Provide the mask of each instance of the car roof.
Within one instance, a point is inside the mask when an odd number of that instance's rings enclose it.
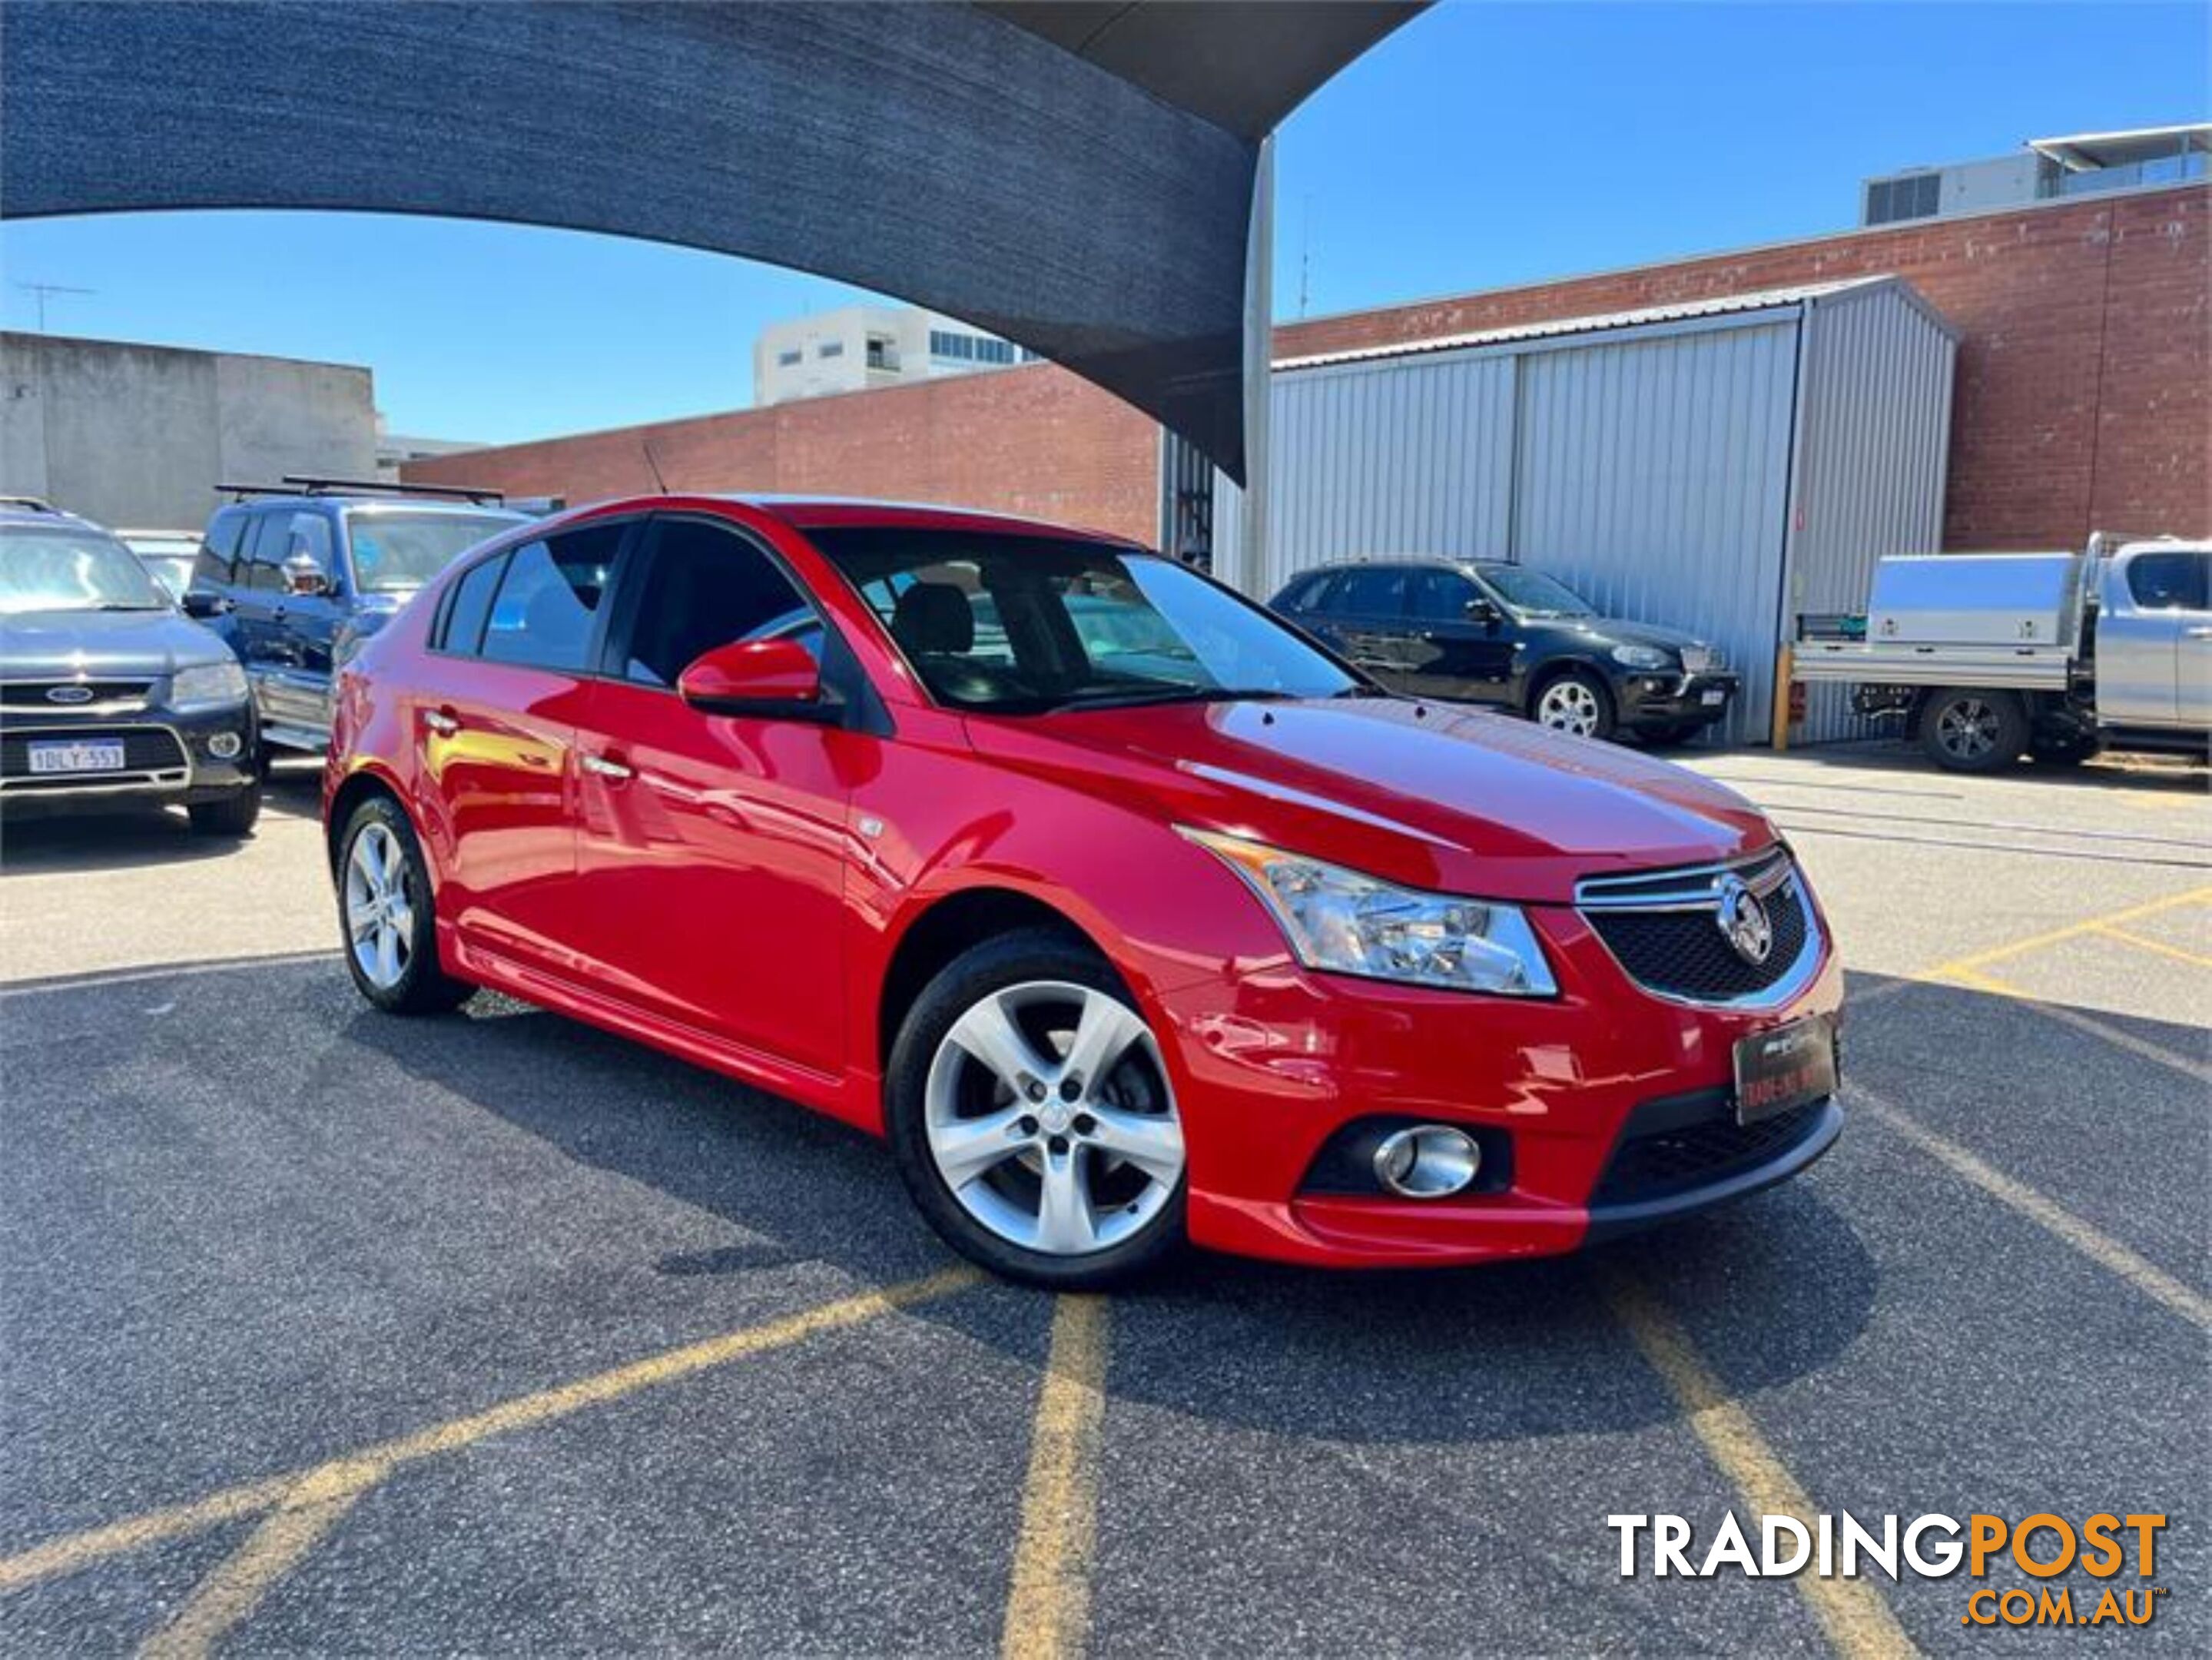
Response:
[[[106,527],[79,515],[53,508],[32,508],[0,504],[0,527],[69,528],[107,536],[114,535]]]
[[[267,507],[294,510],[326,507],[350,512],[384,510],[457,514],[475,516],[495,516],[521,522],[532,515],[494,503],[442,498],[403,497],[327,491],[290,494],[259,492],[224,504],[222,510]]]
[[[1342,556],[1322,562],[1297,575],[1300,576],[1350,569],[1401,567],[1460,570],[1482,570],[1512,568],[1511,562],[1477,558],[1473,556],[1425,553],[1392,553]]]
[[[1150,551],[1134,540],[1115,533],[987,509],[951,505],[829,496],[724,493],[696,494],[665,493],[613,499],[589,503],[562,516],[567,520],[651,510],[708,512],[736,506],[770,516],[798,530],[872,527],[983,531],[995,533],[1104,543],[1138,551]]]

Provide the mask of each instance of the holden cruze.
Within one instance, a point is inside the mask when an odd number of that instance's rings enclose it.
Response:
[[[340,676],[324,812],[350,974],[366,999],[400,1014],[447,1009],[486,986],[627,1035],[883,1134],[920,1211],[958,1250],[1003,1274],[1058,1286],[1098,1285],[1152,1262],[1181,1242],[1321,1265],[1446,1264],[1558,1252],[1743,1195],[1802,1170],[1833,1142],[1840,971],[1804,874],[1765,818],[1730,791],[1665,763],[1485,713],[1394,697],[1236,593],[1175,562],[1113,538],[973,513],[839,502],[661,496],[600,505],[514,531],[447,569]]]

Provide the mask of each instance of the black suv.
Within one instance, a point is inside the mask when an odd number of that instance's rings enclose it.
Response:
[[[1297,577],[1270,601],[1270,606],[1392,689],[1413,696],[1488,703],[1510,708],[1552,728],[1602,739],[1623,731],[1661,741],[1676,741],[1724,717],[1739,684],[1717,648],[1677,630],[1605,617],[1557,580],[1520,564],[1425,556],[1365,559],[1316,569]]]
[[[254,714],[245,675],[229,648],[210,629],[184,617],[125,544],[89,520],[42,507],[0,506],[0,801],[10,815],[27,809],[92,809],[137,802],[186,806],[195,830],[236,836],[252,830],[260,807]]]
[[[213,514],[182,604],[188,615],[206,619],[232,645],[252,684],[264,745],[320,754],[328,742],[331,675],[363,639],[382,626],[421,586],[467,548],[526,520],[529,515],[504,509],[497,492],[287,477],[281,486],[223,485],[237,500]]]

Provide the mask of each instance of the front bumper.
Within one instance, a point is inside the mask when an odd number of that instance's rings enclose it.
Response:
[[[1730,672],[1676,675],[1624,674],[1616,683],[1614,689],[1618,723],[1633,729],[1710,724],[1725,718],[1741,684],[1738,677]],[[1706,701],[1712,693],[1719,694],[1718,702]]]
[[[1796,995],[1777,1006],[1743,1011],[1667,1001],[1638,988],[1577,911],[1532,907],[1561,989],[1552,1000],[1516,1000],[1431,991],[1310,972],[1291,961],[1162,994],[1188,1158],[1188,1230],[1197,1243],[1239,1254],[1342,1267],[1447,1265],[1565,1253],[1603,1237],[1727,1201],[1799,1171],[1833,1144],[1842,1115],[1830,1102],[1757,1146],[1723,1146],[1688,1179],[1639,1185],[1609,1181],[1631,1143],[1654,1128],[1698,1134],[1698,1126],[1733,1126],[1733,1054],[1738,1039],[1809,1015],[1840,1012],[1843,976],[1822,925],[1818,969]],[[1504,1185],[1431,1201],[1328,1189],[1316,1164],[1340,1133],[1378,1117],[1455,1124],[1478,1133],[1486,1149],[1509,1144]]]
[[[70,720],[12,711],[0,725],[0,806],[12,815],[38,812],[82,812],[143,805],[186,806],[217,800],[256,784],[257,721],[250,702],[183,714],[159,707]],[[116,772],[46,775],[32,774],[27,756],[33,743],[106,739],[123,742],[126,765]],[[226,758],[213,752],[217,739],[236,740],[236,753]]]

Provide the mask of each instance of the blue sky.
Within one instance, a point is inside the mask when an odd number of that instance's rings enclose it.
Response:
[[[1316,95],[1282,131],[1278,160],[1278,316],[1298,315],[1302,263],[1311,315],[1844,229],[1855,222],[1859,180],[1902,165],[2003,154],[2029,137],[2205,119],[2212,110],[2212,28],[2202,4],[1762,4],[1448,3],[1414,21]],[[0,234],[0,319],[13,329],[33,325],[35,282],[95,289],[48,301],[52,331],[368,363],[396,431],[501,441],[744,405],[750,398],[750,338],[765,321],[842,302],[853,292],[820,279],[716,256],[574,234],[451,222],[317,213],[122,216],[8,225]]]

